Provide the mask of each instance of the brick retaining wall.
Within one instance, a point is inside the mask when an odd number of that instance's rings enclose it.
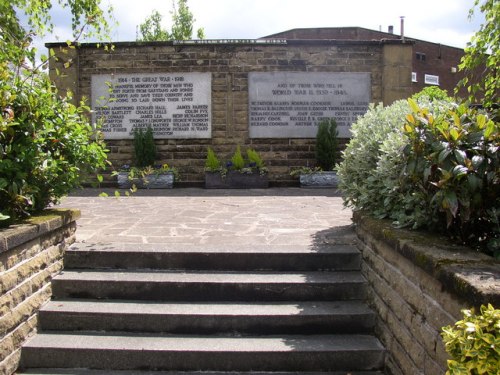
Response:
[[[27,338],[35,333],[38,321],[37,316],[38,309],[51,298],[51,278],[63,268],[62,258],[66,248],[75,240],[76,220],[80,215],[79,211],[71,210],[50,210],[46,215],[29,219],[26,224],[16,225],[0,230],[0,370],[0,374],[12,374],[17,368],[20,356],[20,348]]]
[[[462,319],[461,309],[492,303],[497,309],[500,305],[500,263],[487,256],[459,246],[451,245],[447,240],[424,233],[394,229],[389,222],[372,219],[356,214],[355,220],[363,258],[363,272],[371,287],[369,298],[378,315],[377,334],[387,349],[386,370],[388,374],[394,375],[445,374],[447,357],[440,334],[441,328]]]

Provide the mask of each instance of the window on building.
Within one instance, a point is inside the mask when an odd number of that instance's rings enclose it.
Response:
[[[417,51],[416,56],[417,61],[426,61],[426,54],[424,53],[418,52]]]
[[[412,77],[411,75],[412,81],[413,82],[417,82],[417,74],[416,72],[412,72]]]
[[[434,85],[439,85],[439,76],[426,74],[424,76],[424,80],[425,84]]]

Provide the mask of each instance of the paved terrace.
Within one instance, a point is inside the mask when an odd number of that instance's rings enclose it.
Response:
[[[166,190],[142,190],[130,197],[114,197],[114,190],[98,189],[84,189],[63,200],[60,206],[76,208],[82,210],[82,217],[78,220],[77,241],[91,243],[114,243],[141,244],[145,247],[153,247],[158,244],[215,246],[252,245],[282,247],[289,245],[311,245],[318,240],[317,233],[351,225],[351,210],[344,208],[339,194],[333,189],[274,188],[261,190],[210,190],[193,188]],[[102,190],[109,193],[110,197],[97,197]]]

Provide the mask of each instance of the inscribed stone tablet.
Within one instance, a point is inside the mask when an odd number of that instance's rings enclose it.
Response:
[[[211,138],[211,73],[139,73],[135,74],[92,75],[91,86],[93,121],[102,118],[104,122],[102,129],[105,139],[132,139],[134,129],[152,127],[155,139]]]
[[[350,127],[357,117],[366,113],[370,100],[370,92],[371,88],[370,73],[334,73],[312,72],[251,72],[249,76],[249,132],[251,138],[312,138],[316,136],[318,123],[325,118],[333,118],[337,121],[339,138],[350,138]]]

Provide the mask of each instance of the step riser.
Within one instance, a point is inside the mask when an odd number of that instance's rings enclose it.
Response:
[[[193,270],[222,270],[245,271],[265,270],[286,271],[339,270],[347,271],[360,269],[360,254],[356,252],[340,253],[334,255],[326,253],[295,254],[279,253],[264,254],[254,253],[157,253],[124,252],[69,251],[65,255],[65,269],[170,269]]]
[[[215,353],[209,350],[201,352],[144,351],[139,349],[135,351],[103,351],[88,349],[75,350],[47,348],[41,350],[34,348],[24,348],[22,355],[22,366],[26,364],[32,367],[80,368],[121,370],[142,370],[147,363],[147,370],[193,371],[283,371],[290,370],[301,371],[369,370],[379,368],[383,365],[383,351],[368,351],[304,352],[296,351],[283,353],[251,352]]]
[[[313,285],[292,283],[267,284],[263,283],[242,284],[232,283],[228,284],[165,282],[148,283],[144,282],[91,281],[87,280],[59,280],[57,278],[52,281],[53,295],[55,299],[72,298],[118,299],[163,301],[306,301],[311,300],[326,301],[364,299],[366,284],[353,282],[329,284],[317,283]]]
[[[81,314],[41,311],[39,315],[39,323],[42,331],[108,331],[162,333],[181,334],[227,334],[236,332],[244,334],[311,334],[319,332],[326,333],[368,333],[372,332],[375,320],[374,314],[363,314],[340,316],[327,316],[323,315],[315,316],[261,316],[257,317],[241,316],[193,316],[158,315],[147,317],[141,314],[118,316],[109,316],[101,314]]]

